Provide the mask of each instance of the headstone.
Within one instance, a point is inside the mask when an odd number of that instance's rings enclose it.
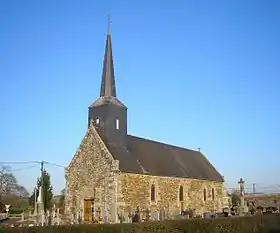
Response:
[[[132,213],[128,213],[128,223],[132,223]]]
[[[139,207],[137,207],[135,212],[132,217],[132,222],[140,222],[141,221],[140,216],[140,212]]]
[[[107,223],[108,221],[108,212],[106,208],[103,212],[103,214],[102,218],[104,223]]]
[[[56,215],[55,208],[53,208],[52,211],[52,222],[51,220],[52,224],[53,225],[54,225],[56,221]]]
[[[150,210],[147,208],[145,211],[145,221],[149,221],[151,216],[150,215]]]
[[[56,224],[59,225],[60,225],[61,221],[60,215],[58,210],[56,217]]]
[[[123,216],[123,220],[124,218],[123,223],[128,223],[128,212],[126,211],[124,211]]]
[[[131,206],[128,206],[126,211],[127,213],[127,223],[132,223],[132,210]]]
[[[47,210],[47,212],[46,216],[47,214],[46,218],[47,222],[46,220],[46,225],[51,225],[52,223],[52,218],[51,220],[52,217],[49,210]]]
[[[41,226],[44,226],[45,224],[45,217],[44,210],[41,210]]]
[[[170,219],[170,214],[169,205],[166,209],[165,207],[165,219]]]
[[[159,220],[161,221],[165,219],[165,210],[164,209],[160,209],[159,216]]]
[[[174,209],[172,212],[172,217],[173,219],[176,218],[181,215],[180,210],[178,209]]]
[[[75,223],[74,222],[75,216],[73,212],[71,215],[71,224]]]
[[[125,217],[125,213],[123,209],[121,209],[119,213],[119,221],[120,223],[124,223],[126,221]]]
[[[159,221],[159,212],[152,212],[151,215],[151,220],[155,221]]]

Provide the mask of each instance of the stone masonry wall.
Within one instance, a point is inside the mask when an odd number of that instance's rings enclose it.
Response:
[[[201,214],[205,212],[216,211],[221,211],[224,206],[224,188],[222,182],[205,181],[203,180],[178,178],[164,177],[158,177],[147,175],[143,175],[126,173],[122,173],[119,177],[119,182],[118,182],[120,193],[118,199],[119,207],[125,209],[130,208],[134,211],[139,206],[141,211],[145,211],[148,207],[149,210],[158,212],[162,209],[167,209],[171,213],[180,213],[181,208],[185,209],[195,209],[197,213]],[[155,184],[155,201],[151,201],[151,185]],[[179,191],[181,184],[183,188],[183,202],[179,202]],[[206,189],[206,200],[204,200],[204,189]],[[214,200],[212,196],[212,187],[214,190]]]
[[[65,209],[67,217],[71,218],[75,214],[80,212],[82,219],[84,210],[83,205],[85,198],[94,198],[94,203],[96,210],[99,206],[102,212],[106,211],[114,215],[115,212],[114,207],[116,200],[116,186],[119,169],[118,161],[114,160],[96,131],[95,127],[91,124],[86,133],[86,134],[70,164],[65,172],[66,185]],[[115,216],[108,216],[108,218],[114,220]]]

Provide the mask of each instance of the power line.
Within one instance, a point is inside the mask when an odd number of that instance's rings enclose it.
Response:
[[[27,164],[34,163],[38,164],[42,162],[39,161],[15,161],[11,162],[10,160],[10,162],[6,161],[0,161],[0,164]]]
[[[34,167],[38,167],[38,165],[33,165],[31,166],[26,167],[15,169],[8,170],[10,171],[8,172],[20,171],[29,169]]]
[[[53,163],[49,163],[51,162],[44,161],[45,164],[46,162],[46,164],[59,167],[66,168],[67,166],[60,165]]]
[[[40,164],[43,162],[41,161],[0,161],[0,164],[8,164],[6,165],[13,164],[29,164],[33,163]],[[54,163],[46,161],[43,161],[44,164],[46,164],[58,167],[66,168],[68,166],[65,166]]]

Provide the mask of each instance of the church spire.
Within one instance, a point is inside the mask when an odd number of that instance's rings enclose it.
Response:
[[[104,59],[103,64],[102,81],[101,86],[100,97],[107,96],[116,97],[116,89],[115,85],[114,68],[113,62],[112,47],[111,37],[110,28],[110,15],[108,18],[108,24],[107,35],[105,51]]]
[[[88,121],[88,128],[91,122],[94,122],[94,125],[98,131],[102,139],[107,144],[115,145],[120,146],[126,146],[127,130],[127,107],[116,97],[116,92],[113,61],[112,50],[111,38],[110,25],[110,19],[108,16],[108,23],[106,44],[103,65],[102,80],[101,84],[100,97],[95,100],[94,103],[89,106]]]

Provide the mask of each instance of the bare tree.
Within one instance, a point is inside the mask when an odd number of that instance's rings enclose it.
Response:
[[[29,193],[24,186],[20,185],[16,185],[16,187],[14,191],[14,195],[25,198],[28,198],[29,197]]]
[[[9,167],[2,166],[1,168],[0,166],[0,200],[4,197],[9,195],[9,194],[13,193],[17,190],[18,184],[17,186],[17,181],[15,177],[10,171]]]

